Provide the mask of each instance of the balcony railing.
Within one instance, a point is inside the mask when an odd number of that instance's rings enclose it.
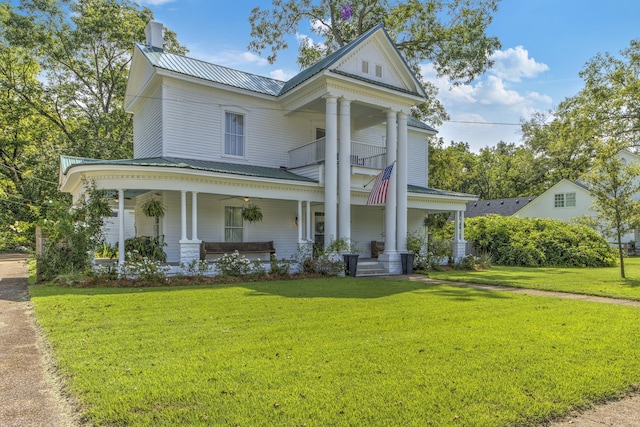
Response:
[[[386,167],[386,147],[379,146],[353,141],[352,140],[351,145],[350,165],[376,169],[382,169]],[[316,140],[295,149],[289,151],[289,167],[292,168],[300,167],[325,161],[325,138],[321,138]]]

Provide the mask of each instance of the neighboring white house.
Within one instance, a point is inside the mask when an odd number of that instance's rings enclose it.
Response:
[[[133,114],[134,158],[120,161],[61,157],[60,190],[79,198],[85,190],[83,178],[94,182],[97,188],[118,191],[118,212],[134,208],[137,235],[164,235],[168,262],[186,262],[198,258],[201,241],[273,241],[279,258],[295,255],[300,243],[342,238],[360,242],[362,257],[370,256],[370,241],[384,240],[384,252],[378,259],[388,272],[400,271],[400,253],[406,251],[406,234],[421,230],[424,215],[435,212],[454,212],[457,224],[454,244],[454,257],[464,257],[464,213],[467,201],[476,200],[474,196],[428,188],[428,140],[436,130],[410,117],[412,107],[424,101],[426,93],[382,26],[377,26],[286,82],[227,68],[163,51],[163,26],[157,22],[148,24],[146,45],[135,45],[125,99],[125,109]],[[372,206],[366,204],[375,177],[389,164],[394,164],[385,205]],[[150,198],[158,198],[168,210],[158,223],[142,214],[140,206]],[[264,215],[263,223],[247,224],[238,215],[247,201],[259,205]],[[124,261],[124,224],[120,221],[120,262]]]
[[[596,213],[593,209],[594,198],[586,185],[579,180],[573,181],[567,179],[563,179],[550,188],[513,214],[512,216],[527,218],[545,218],[556,219],[565,222],[569,222],[573,219],[584,216],[597,217]],[[640,157],[626,150],[622,150],[617,154],[625,163],[635,163],[640,162]],[[638,241],[639,235],[638,230],[625,234],[622,239],[623,244],[633,241]],[[640,193],[635,197],[640,200]]]

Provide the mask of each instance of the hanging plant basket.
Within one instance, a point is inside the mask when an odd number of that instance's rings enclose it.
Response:
[[[154,217],[159,218],[165,216],[165,208],[159,200],[153,198],[149,199],[143,203],[142,208],[143,213],[148,217]]]
[[[242,208],[241,213],[242,219],[251,223],[258,222],[262,222],[263,216],[262,212],[260,207],[254,204],[250,204]]]

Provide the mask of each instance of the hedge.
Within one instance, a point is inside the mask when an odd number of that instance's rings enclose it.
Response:
[[[546,219],[503,217],[496,214],[480,217],[465,219],[465,237],[479,253],[488,253],[492,255],[494,263],[499,265],[522,266],[582,267],[603,267],[616,265],[617,253],[600,234],[587,226],[569,224],[556,220]]]

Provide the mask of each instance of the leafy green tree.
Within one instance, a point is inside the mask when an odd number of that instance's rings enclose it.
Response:
[[[585,175],[585,180],[589,185],[589,189],[594,199],[593,207],[598,216],[599,222],[603,225],[602,229],[608,237],[614,238],[617,243],[620,263],[620,276],[625,279],[624,256],[622,237],[625,233],[635,230],[640,223],[640,203],[637,199],[640,188],[640,164],[636,163],[626,164],[617,154],[624,145],[614,141],[598,143],[598,150],[591,170]]]
[[[7,2],[0,3],[0,172],[0,248],[13,248],[15,233],[8,227],[17,221],[31,223],[45,216],[47,210],[56,204],[48,201],[69,201],[56,191],[60,154],[102,158],[126,158],[132,155],[132,118],[123,109],[124,94],[133,44],[143,40],[146,23],[153,18],[151,11],[127,0],[22,0],[17,8]],[[175,32],[165,30],[165,49],[179,53],[187,51],[177,43]],[[20,227],[29,230],[33,227]]]
[[[278,52],[289,48],[288,36],[298,35],[300,24],[310,22],[310,31],[323,39],[316,43],[307,39],[300,44],[298,62],[301,67],[306,67],[341,47],[378,24],[382,22],[398,48],[415,72],[420,76],[419,65],[428,62],[432,64],[439,76],[447,76],[454,84],[467,83],[491,67],[490,55],[501,46],[498,39],[485,34],[500,0],[428,0],[424,1],[358,0],[345,1],[329,0],[273,0],[271,8],[253,8],[250,18],[252,40],[248,48],[259,53],[269,49],[268,61],[275,62]],[[443,107],[435,100],[436,88],[431,83],[425,82],[430,101],[421,107],[421,117],[433,124],[438,124],[447,117]]]

